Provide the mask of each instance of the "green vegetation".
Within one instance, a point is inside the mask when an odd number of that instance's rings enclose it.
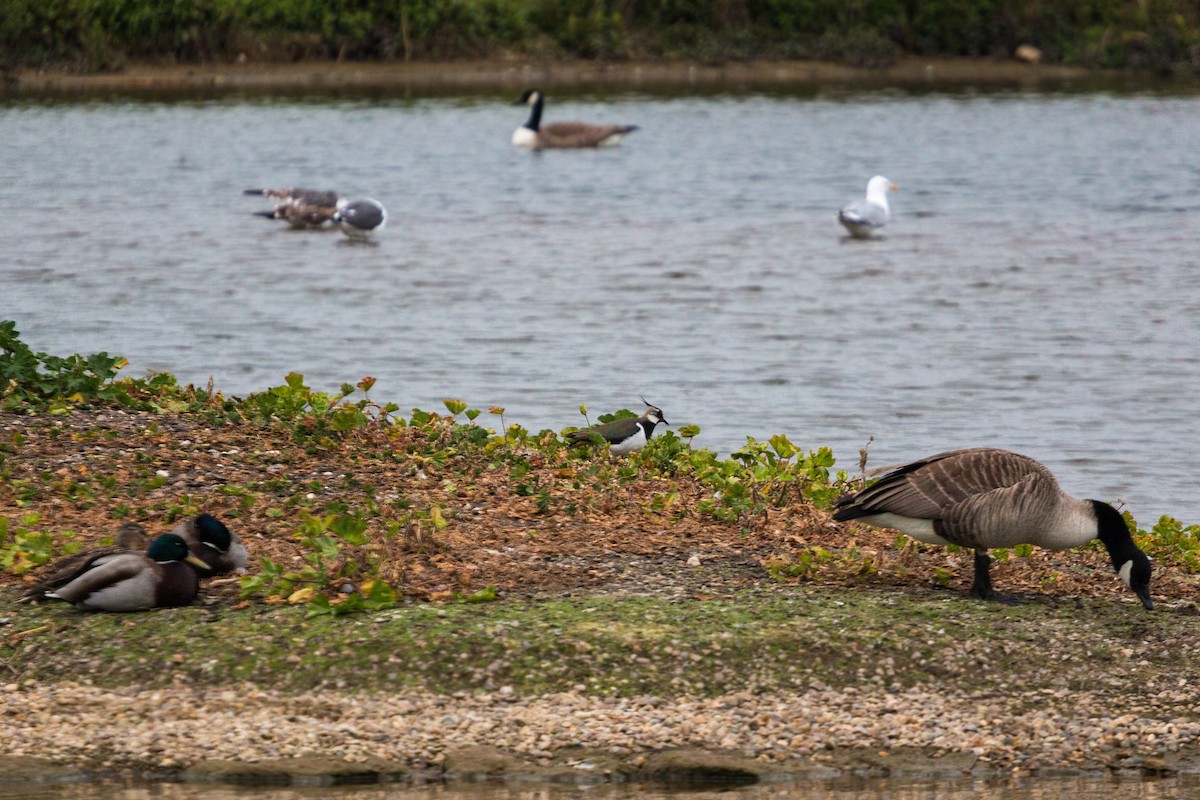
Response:
[[[1019,674],[1023,692],[1066,686],[1084,690],[1129,680],[1135,663],[1137,685],[1152,685],[1159,675],[1174,681],[1196,671],[1192,618],[1181,615],[1147,615],[1132,605],[1120,609],[1105,601],[1040,603],[1010,608],[984,604],[953,594],[905,596],[868,590],[830,594],[827,587],[799,586],[780,592],[767,588],[716,599],[593,596],[483,604],[415,604],[343,620],[309,614],[300,608],[259,606],[234,614],[194,606],[139,616],[80,614],[61,606],[23,608],[19,633],[0,643],[0,660],[25,680],[50,681],[81,672],[98,685],[168,686],[181,683],[230,687],[243,680],[280,689],[346,688],[358,691],[420,689],[448,692],[510,687],[520,697],[579,689],[593,695],[643,696],[718,695],[741,690],[788,691],[813,685],[911,687],[938,677],[968,675],[972,687],[1006,689]],[[1055,642],[1053,658],[1046,658],[1046,641]]]
[[[193,63],[247,56],[254,60],[294,60],[316,58],[391,60],[487,57],[513,53],[536,58],[686,58],[716,61],[768,58],[834,59],[865,66],[887,65],[901,52],[932,56],[1010,56],[1019,44],[1036,45],[1050,62],[1163,70],[1182,64],[1200,69],[1200,6],[1190,0],[938,0],[929,3],[906,0],[511,0],[352,0],[343,3],[294,0],[12,0],[0,5],[0,68],[66,64],[85,71],[120,69],[129,59]]]
[[[504,420],[504,408],[492,407],[487,417],[461,400],[445,399],[446,414],[415,409],[405,418],[394,403],[379,404],[368,395],[375,381],[368,377],[335,393],[315,392],[295,373],[279,386],[241,398],[179,384],[167,373],[137,379],[116,376],[126,361],[106,354],[60,358],[30,351],[11,322],[0,322],[0,409],[33,416],[33,423],[0,442],[0,502],[21,514],[0,519],[0,568],[14,576],[81,547],[74,530],[47,530],[42,517],[47,507],[107,519],[182,519],[218,501],[228,518],[290,524],[277,550],[264,549],[240,588],[243,599],[270,604],[305,605],[312,616],[381,611],[412,595],[466,603],[488,602],[498,596],[486,571],[476,586],[469,581],[474,544],[508,519],[602,532],[605,525],[620,529],[653,519],[653,527],[695,531],[709,524],[746,538],[780,526],[792,530],[799,545],[762,558],[761,567],[778,581],[853,580],[866,576],[903,580],[923,546],[902,536],[867,545],[828,531],[822,510],[852,485],[827,447],[805,451],[780,434],[762,442],[751,439],[727,458],[691,445],[699,426],[668,430],[628,457],[612,458],[605,448],[568,448],[562,433],[547,429],[534,433]],[[212,435],[238,457],[222,462],[220,478],[207,499],[168,487],[169,471],[154,449],[178,450],[178,426],[186,415],[191,437]],[[1126,516],[1139,544],[1149,555],[1187,574],[1200,573],[1200,527],[1165,517],[1147,532]],[[78,458],[50,461],[30,449],[33,436],[56,452],[59,437],[82,450],[99,452],[110,438],[127,439],[120,464],[104,457],[102,469],[91,469]],[[66,427],[57,420],[80,408],[133,408],[151,412],[119,430],[84,421]],[[1026,545],[994,552],[997,561],[1032,560],[1039,551]],[[955,572],[926,564],[920,573],[948,586]],[[1038,580],[1049,586],[1063,577],[1045,569]],[[446,543],[449,532],[459,536],[457,553]],[[477,423],[498,418],[499,432]],[[180,462],[198,469],[193,455]],[[1090,557],[1103,561],[1093,542]],[[483,504],[488,515],[470,515]]]

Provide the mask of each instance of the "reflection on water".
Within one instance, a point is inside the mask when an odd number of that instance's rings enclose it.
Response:
[[[126,784],[109,782],[30,787],[0,784],[0,800],[250,800],[578,800],[713,800],[719,797],[728,800],[944,800],[1092,800],[1118,797],[1122,800],[1182,800],[1200,793],[1200,775],[1148,779],[1102,775],[1047,778],[934,780],[889,778],[766,784],[734,789],[679,790],[635,784],[594,786],[461,784],[414,787],[395,785],[296,788],[220,786],[185,784]]]
[[[438,409],[444,396],[508,408],[506,418],[534,430],[578,424],[580,402],[596,413],[650,399],[675,423],[700,424],[699,444],[728,452],[745,439],[785,433],[803,447],[830,444],[847,468],[871,435],[873,464],[893,463],[951,447],[995,444],[1045,460],[1074,494],[1124,500],[1143,524],[1163,513],[1199,520],[1188,452],[1200,436],[1192,399],[1200,382],[1200,299],[1193,276],[1200,265],[1200,150],[1194,146],[1200,96],[828,93],[798,95],[549,97],[545,116],[640,124],[620,148],[601,152],[529,154],[507,144],[525,113],[502,97],[62,104],[0,106],[0,132],[10,163],[0,196],[7,217],[0,231],[0,317],[13,317],[33,347],[55,353],[109,351],[128,356],[133,372],[154,368],[241,394],[275,385],[293,369],[324,390],[374,374],[376,398]],[[377,247],[345,247],[338,234],[297,234],[249,214],[263,205],[243,188],[304,183],[379,198],[392,217]],[[834,212],[880,171],[901,185],[884,241],[844,242]]]

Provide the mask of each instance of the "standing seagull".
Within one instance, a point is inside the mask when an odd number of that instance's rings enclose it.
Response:
[[[854,202],[839,211],[838,220],[854,238],[869,238],[877,231],[886,225],[891,217],[887,195],[889,191],[898,191],[898,186],[883,176],[877,175],[868,182],[865,198]]]
[[[333,221],[339,225],[344,234],[354,241],[365,242],[375,233],[383,229],[387,222],[387,212],[383,205],[370,197],[343,204],[333,216]]]
[[[643,414],[638,418],[627,417],[614,420],[603,424],[572,432],[567,435],[571,442],[571,446],[586,444],[600,440],[607,441],[613,454],[624,455],[641,449],[651,437],[657,424],[670,425],[665,419],[662,410],[647,403],[643,400],[647,407]]]
[[[295,229],[310,229],[323,227],[332,221],[336,213],[346,202],[339,192],[296,187],[269,189],[252,189],[244,190],[244,194],[274,198],[277,202],[273,211],[254,212],[255,215],[273,219],[284,219]]]
[[[1106,547],[1116,572],[1148,610],[1153,607],[1150,595],[1151,563],[1145,554],[1135,546],[1123,517],[1109,504],[1095,500],[1077,499],[1061,491],[1055,477],[1043,464],[1022,455],[994,448],[974,448],[941,453],[896,468],[865,489],[839,499],[834,517],[837,522],[858,519],[871,525],[897,529],[923,542],[974,548],[974,580],[969,594],[980,599],[997,599],[990,581],[988,548],[1030,544],[1056,551],[1079,546],[1097,537]]]
[[[568,121],[540,124],[545,98],[540,90],[528,89],[514,105],[530,105],[532,109],[527,121],[513,133],[512,142],[514,146],[535,149],[595,148],[615,145],[627,134],[637,129],[637,125],[605,125]]]

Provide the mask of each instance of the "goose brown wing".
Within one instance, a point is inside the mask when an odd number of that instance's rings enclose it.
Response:
[[[907,464],[885,475],[870,487],[839,502],[839,508],[845,505],[846,519],[880,513],[890,513],[921,519],[943,519],[956,508],[961,516],[977,504],[986,502],[985,497],[991,493],[1024,484],[1020,492],[1028,492],[1031,488],[1044,486],[1054,492],[1058,488],[1052,476],[1042,465],[1030,458],[1006,451],[989,448],[973,448],[942,453]]]
[[[614,135],[627,133],[633,130],[633,126],[617,125],[601,125],[579,122],[568,121],[543,124],[538,132],[543,147],[595,147]]]

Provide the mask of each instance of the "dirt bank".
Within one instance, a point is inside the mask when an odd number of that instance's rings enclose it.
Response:
[[[9,75],[9,91],[29,92],[290,91],[315,90],[409,90],[421,92],[518,90],[528,86],[585,88],[590,87],[651,88],[655,87],[758,88],[831,84],[892,86],[961,85],[1032,88],[1045,84],[1094,80],[1145,79],[1113,72],[1055,65],[1042,65],[987,59],[932,59],[907,57],[886,68],[866,69],[826,62],[766,61],[714,65],[690,62],[628,62],[560,61],[543,63],[521,60],[471,62],[367,63],[307,62],[285,64],[261,63],[172,66],[135,65],[116,73],[79,75],[65,70],[20,70]]]

